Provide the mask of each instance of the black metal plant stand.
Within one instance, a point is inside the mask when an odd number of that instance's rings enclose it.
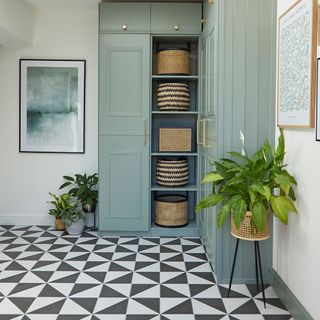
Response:
[[[263,300],[264,304],[264,308],[266,308],[266,302],[265,295],[263,278],[261,262],[260,249],[259,245],[259,241],[254,241],[255,259],[255,267],[256,279],[257,291],[260,291],[259,284],[259,275],[260,273],[260,278],[262,290]],[[229,297],[233,279],[234,272],[236,261],[239,243],[240,238],[237,238],[236,246],[235,251],[232,267],[229,286],[228,291],[228,297]]]

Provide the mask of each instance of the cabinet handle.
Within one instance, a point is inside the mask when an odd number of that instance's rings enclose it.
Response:
[[[123,25],[122,29],[125,30],[127,30],[127,26],[125,25]]]
[[[174,25],[174,30],[177,31],[179,30],[179,26],[177,24],[175,27]]]
[[[203,120],[197,120],[197,126],[196,137],[196,141],[197,145],[200,145],[204,143],[200,142],[199,143],[199,138],[200,124]]]
[[[202,141],[203,147],[208,148],[212,147],[209,145],[207,145],[206,140],[207,140],[206,135],[206,121],[211,121],[211,119],[204,119],[203,122],[203,143]]]
[[[147,139],[146,134],[147,136],[147,121],[145,118],[144,122],[144,126],[143,137],[143,144],[146,145]]]

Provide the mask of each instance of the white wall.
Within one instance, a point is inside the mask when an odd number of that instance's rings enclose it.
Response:
[[[34,22],[34,45],[21,49],[12,49],[0,46],[0,224],[6,223],[19,224],[46,223],[52,222],[52,218],[47,214],[48,208],[46,202],[49,198],[48,191],[56,192],[62,181],[62,175],[86,172],[90,173],[97,172],[98,166],[98,7],[95,9],[77,10],[45,10],[35,11]],[[19,58],[77,59],[87,59],[86,86],[86,153],[82,155],[62,154],[55,154],[19,153]]]
[[[297,192],[297,201],[298,215],[290,215],[288,226],[284,226],[276,221],[274,229],[274,240],[273,267],[304,306],[316,320],[320,320],[320,251],[319,247],[320,241],[320,187],[320,143],[315,141],[315,129],[285,129],[286,149],[287,153],[286,157],[286,161],[289,165],[289,169],[297,179],[298,183]],[[278,0],[278,16],[279,16],[297,0]]]
[[[0,0],[0,44],[5,45],[15,46],[19,46],[23,44],[31,44],[33,37],[33,8],[29,5],[23,0]]]

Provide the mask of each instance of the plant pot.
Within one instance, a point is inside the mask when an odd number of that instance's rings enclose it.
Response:
[[[255,227],[251,225],[252,212],[251,211],[247,211],[244,219],[239,229],[237,227],[234,222],[233,218],[233,214],[231,214],[231,234],[235,237],[239,239],[253,241],[259,241],[268,239],[270,235],[269,216],[269,212],[270,211],[266,210],[267,220],[266,226],[264,231],[257,231]]]
[[[55,218],[55,226],[56,230],[60,231],[64,231],[65,230],[65,226],[61,219],[59,218]]]
[[[66,229],[69,234],[69,235],[76,236],[80,235],[83,232],[85,224],[85,220],[81,219],[79,221],[75,222],[74,222],[70,225],[66,227]]]

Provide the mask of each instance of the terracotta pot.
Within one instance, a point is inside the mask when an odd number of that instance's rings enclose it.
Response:
[[[60,231],[64,231],[65,230],[65,226],[61,219],[60,218],[56,218],[55,221],[55,226],[56,230]]]

